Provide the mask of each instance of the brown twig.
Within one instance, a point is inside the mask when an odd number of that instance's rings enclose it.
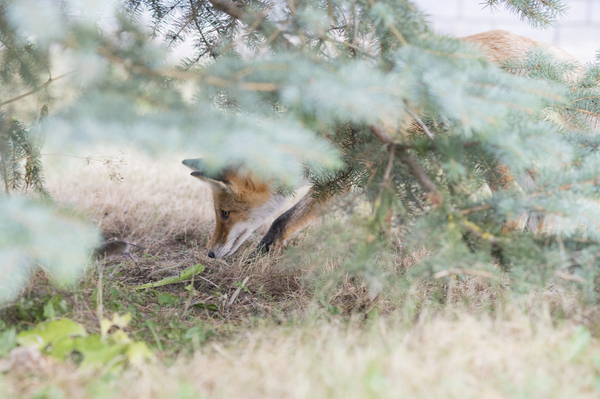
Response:
[[[0,102],[0,107],[11,103],[19,100],[35,93],[45,88],[55,81],[60,79],[69,75],[74,72],[69,72],[55,78],[51,78],[45,83],[33,90],[17,97],[7,100],[1,103]]]
[[[352,43],[348,43],[336,40],[325,36],[325,37],[322,38],[334,44],[345,46],[353,50],[361,53],[367,56],[372,56],[368,51],[364,49],[359,46]]]
[[[389,147],[389,154],[388,161],[382,182],[382,186],[386,185],[391,175],[391,170],[392,170],[395,152],[396,147],[394,144],[390,144]]]
[[[405,102],[406,106],[406,110],[409,114],[417,123],[424,131],[427,136],[431,139],[434,139],[434,136],[428,128],[420,118],[414,113],[412,111]]]
[[[380,187],[378,194],[375,201],[374,213],[377,213],[377,209],[379,208],[385,187],[387,186],[391,175],[391,169],[392,171],[396,147],[394,144],[387,144],[389,153],[387,165],[384,174]]]
[[[241,90],[258,91],[268,91],[266,92],[275,91],[279,88],[277,85],[273,83],[257,82],[244,82],[240,83]],[[207,76],[204,80],[206,83],[217,86],[226,86],[231,82],[222,78],[211,76]]]
[[[573,111],[589,115],[600,118],[600,114],[582,109],[579,108],[567,107],[564,109],[571,111]]]
[[[187,71],[175,69],[153,69],[143,65],[130,65],[130,60],[121,58],[115,55],[112,49],[106,46],[98,47],[97,53],[115,64],[121,64],[128,70],[135,73],[152,77],[180,79],[197,78],[199,75],[195,73]]]
[[[482,206],[478,206],[463,210],[460,211],[460,214],[463,216],[473,213],[487,210],[492,209],[492,206],[490,205],[480,205]]]

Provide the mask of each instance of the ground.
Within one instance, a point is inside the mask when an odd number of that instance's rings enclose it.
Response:
[[[223,260],[209,259],[205,252],[214,217],[208,188],[191,176],[179,161],[194,154],[154,156],[106,151],[109,159],[98,153],[90,160],[47,155],[47,185],[56,203],[76,210],[98,226],[107,238],[119,238],[146,248],[131,251],[140,266],[122,256],[92,264],[74,289],[52,287],[40,271],[19,300],[0,310],[0,397],[15,398],[232,398],[377,398],[381,397],[432,398],[597,398],[600,394],[600,308],[566,286],[556,284],[524,294],[513,293],[507,284],[493,284],[479,277],[452,276],[436,286],[429,282],[376,291],[367,279],[345,275],[341,258],[333,249],[323,256],[322,242],[314,237],[343,227],[324,228],[340,220],[325,219],[321,225],[300,234],[286,250],[255,258],[252,252],[268,225],[256,232],[234,257]],[[132,322],[122,329],[133,340],[146,343],[153,352],[152,360],[122,368],[79,368],[73,359],[61,362],[52,357],[15,347],[14,334],[51,318],[67,318],[81,323],[90,335],[100,331],[99,320],[115,313],[132,315]],[[199,263],[206,268],[191,281],[138,291],[133,286],[177,275],[181,270]],[[390,280],[428,255],[426,249],[408,254],[398,251],[395,270],[387,270]]]

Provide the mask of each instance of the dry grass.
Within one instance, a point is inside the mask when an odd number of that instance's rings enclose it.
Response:
[[[259,305],[256,300],[249,301],[257,312],[261,313],[270,309],[269,301],[277,301],[281,307],[301,308],[309,301],[298,279],[298,268],[292,268],[281,261],[283,257],[280,252],[264,258],[252,259],[252,252],[268,228],[268,223],[252,235],[234,256],[225,260],[216,260],[206,257],[206,248],[214,223],[212,196],[207,186],[189,175],[189,169],[179,163],[186,155],[172,155],[157,159],[141,154],[121,154],[115,150],[105,152],[114,156],[90,163],[86,160],[61,157],[51,159],[46,171],[48,188],[53,198],[59,203],[81,211],[97,225],[106,237],[115,237],[145,246],[145,251],[135,251],[143,270],[141,274],[128,262],[126,268],[121,267],[119,281],[131,285],[160,280],[196,263],[201,263],[207,267],[197,285],[201,294],[198,299],[214,300],[214,287],[218,286],[223,295],[231,296],[237,288],[233,285],[250,276],[248,287],[254,293],[260,293],[263,299]],[[119,258],[106,262],[111,266],[122,264],[124,259]],[[288,305],[281,305],[287,300],[292,302]],[[112,273],[112,269],[108,268],[107,273]],[[242,305],[249,305],[242,300]]]
[[[444,305],[429,299],[439,287],[427,282],[412,287],[409,294],[389,291],[374,296],[363,280],[346,277],[329,292],[328,302],[341,308],[342,316],[332,315],[319,300],[307,279],[315,265],[300,254],[311,249],[312,242],[301,237],[298,249],[254,259],[250,254],[267,227],[254,234],[235,256],[224,261],[206,258],[205,247],[210,234],[213,212],[208,191],[179,164],[181,156],[161,159],[130,155],[126,165],[120,166],[125,178],[121,183],[110,181],[102,167],[85,166],[85,160],[57,160],[47,169],[48,185],[55,200],[81,210],[107,234],[146,246],[144,253],[138,252],[142,272],[120,259],[105,262],[105,276],[116,271],[103,290],[160,279],[193,264],[202,263],[208,268],[195,283],[198,300],[219,305],[218,313],[194,308],[185,318],[180,307],[159,309],[150,296],[144,303],[129,302],[124,292],[123,306],[137,306],[138,317],[166,326],[171,322],[194,323],[200,320],[216,332],[203,343],[193,343],[178,356],[169,350],[157,351],[156,362],[115,375],[87,371],[49,361],[28,361],[0,377],[1,397],[146,398],[359,398],[382,397],[437,398],[596,398],[600,393],[600,319],[598,306],[583,305],[576,294],[556,286],[516,299],[504,285],[492,285],[477,277],[450,278],[443,287]],[[70,317],[85,324],[89,331],[97,331],[92,293],[99,277],[92,270],[81,286]],[[408,267],[427,254],[423,251],[395,260],[398,268]],[[332,272],[339,268],[341,262],[332,255],[322,266]],[[246,276],[248,291],[241,291],[231,306],[228,302]],[[164,287],[164,291],[184,296],[183,284]],[[130,329],[130,334],[144,334],[141,324]]]
[[[172,156],[161,159],[155,159],[141,154],[121,153],[115,149],[90,156],[91,160],[56,156],[47,156],[48,166],[46,172],[48,188],[53,198],[59,203],[66,204],[83,211],[107,236],[132,240],[157,250],[163,245],[188,237],[192,239],[206,239],[207,225],[213,216],[212,197],[206,185],[200,183],[189,175],[189,170],[181,164],[182,156]]]
[[[268,326],[248,331],[227,342],[213,342],[196,351],[192,358],[179,358],[172,367],[158,362],[107,380],[96,381],[97,376],[66,366],[54,366],[39,371],[35,380],[25,375],[13,375],[4,381],[4,389],[16,397],[26,397],[43,389],[58,389],[70,397],[169,398],[207,397],[216,398],[246,397],[251,398],[398,398],[594,398],[598,396],[599,375],[597,369],[599,342],[593,338],[588,344],[582,343],[582,334],[572,322],[553,327],[549,313],[530,314],[518,309],[507,309],[497,313],[496,317],[475,317],[464,312],[451,310],[435,315],[425,312],[409,327],[404,326],[399,318],[379,318],[370,322],[329,320],[292,327]]]

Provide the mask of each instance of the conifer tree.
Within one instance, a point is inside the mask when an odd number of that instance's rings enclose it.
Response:
[[[41,171],[41,162],[39,156],[41,141],[32,134],[26,127],[10,114],[0,110],[0,181],[2,181],[5,194],[7,195],[13,190],[31,188],[43,196],[47,197],[47,193],[44,187],[44,180]],[[42,75],[49,67],[47,60],[36,48],[35,44],[17,37],[6,19],[6,5],[3,1],[0,5],[0,58],[2,62],[0,69],[0,80],[4,93],[10,93],[10,86],[16,84],[21,88],[37,88],[40,84],[40,79]],[[0,107],[5,107],[18,99],[5,99],[0,103]],[[42,109],[44,114],[47,106]],[[17,75],[19,83],[15,82]]]
[[[600,162],[593,118],[599,116],[597,83],[600,64],[587,65],[585,75],[571,80],[574,64],[559,61],[542,51],[532,51],[528,60],[507,63],[503,68],[491,64],[477,50],[456,39],[435,34],[418,8],[408,0],[319,0],[282,2],[214,0],[130,0],[115,14],[117,23],[107,32],[97,26],[93,7],[88,7],[75,19],[66,0],[61,8],[48,0],[35,9],[26,7],[32,0],[16,0],[4,3],[9,34],[45,55],[53,45],[73,58],[72,86],[81,93],[71,105],[50,113],[43,129],[49,140],[130,139],[147,148],[193,148],[215,170],[239,163],[268,179],[277,178],[284,185],[298,182],[303,174],[310,179],[322,201],[353,186],[373,204],[373,215],[363,220],[347,261],[347,268],[368,276],[385,251],[397,250],[386,235],[389,213],[406,228],[403,247],[426,245],[434,254],[406,275],[437,277],[461,273],[496,276],[499,263],[519,287],[545,283],[555,276],[567,276],[576,265],[590,294],[596,277],[600,219],[597,195]],[[565,12],[564,2],[557,0],[487,0],[489,7],[505,7],[537,26],[548,25]],[[194,51],[175,69],[164,62],[166,52],[157,47],[155,38],[167,40],[167,44],[193,41]],[[507,228],[508,224],[523,215],[552,224],[546,233]],[[44,57],[40,56],[18,79],[39,88]],[[139,25],[140,15],[149,10],[153,16],[151,33]],[[519,178],[535,171],[535,187],[524,187]],[[196,88],[193,101],[183,95],[183,86]],[[505,170],[515,177],[514,184],[497,184],[507,177]],[[484,185],[497,186],[497,191],[484,195]],[[82,73],[82,66],[97,65],[93,72]]]
[[[418,275],[483,268],[496,274],[492,265],[500,262],[523,287],[546,281],[585,259],[586,282],[595,279],[594,257],[598,236],[597,175],[594,126],[590,126],[590,117],[598,117],[597,85],[598,65],[589,65],[584,77],[569,79],[577,65],[557,60],[542,51],[532,51],[528,61],[507,63],[502,69],[490,64],[471,48],[454,39],[435,35],[417,8],[407,1],[339,1],[239,2],[224,0],[161,2],[129,0],[134,11],[144,6],[153,12],[155,32],[172,42],[193,39],[196,51],[180,67],[216,77],[220,87],[205,87],[201,93],[213,93],[225,109],[251,113],[268,111],[291,116],[337,146],[344,166],[328,171],[308,162],[306,171],[321,200],[344,191],[349,187],[359,187],[374,204],[373,216],[366,221],[365,238],[385,228],[385,220],[392,210],[402,223],[415,223],[405,238],[404,246],[427,244],[435,255],[410,272]],[[566,13],[564,2],[532,0],[506,1],[488,0],[489,8],[504,7],[536,26],[547,26]],[[348,264],[372,265],[374,254],[386,246],[379,241],[363,242],[354,247]],[[532,231],[506,230],[509,223],[528,214]],[[536,188],[518,183],[535,169]],[[551,224],[546,233],[536,232],[535,220]],[[485,182],[497,188],[490,196],[480,195]],[[513,185],[504,184],[506,167],[517,180]]]

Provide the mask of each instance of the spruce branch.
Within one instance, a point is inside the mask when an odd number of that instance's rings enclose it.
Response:
[[[267,7],[259,13],[259,14],[249,27],[246,36],[250,36],[267,16],[269,11],[270,11],[270,7]],[[231,41],[231,43],[222,50],[221,53],[225,53],[235,46],[235,41]],[[267,43],[271,43],[271,37],[280,29],[278,29],[267,39]]]
[[[505,8],[510,12],[515,14],[520,15],[521,19],[527,19],[531,25],[544,27],[550,25],[559,17],[563,16],[566,12],[567,8],[562,0],[486,0],[485,6],[493,9],[498,8],[500,4],[504,4]]]
[[[401,33],[398,30],[392,23],[386,23],[386,26],[392,33],[396,38],[400,44],[404,46],[408,45],[408,43]],[[369,3],[371,7],[375,7],[375,1],[373,0],[368,0]]]
[[[349,43],[333,39],[333,38],[324,35],[323,39],[335,44],[348,47],[349,48],[366,56],[372,57],[372,55],[368,51],[353,43]]]
[[[313,196],[317,203],[323,203],[329,199],[331,195],[331,191],[342,184],[342,191],[345,192],[351,187],[346,183],[353,171],[353,168],[349,168],[334,178],[324,183],[318,185],[318,189]],[[313,184],[314,189],[317,185],[317,184]]]
[[[197,16],[193,13],[182,25],[175,35],[174,34],[171,40],[171,44],[178,38],[181,33],[189,24],[189,23]]]
[[[542,191],[531,193],[526,196],[533,198],[543,195],[551,196],[557,192],[566,191],[570,190],[578,186],[587,185],[600,185],[600,175],[598,178],[569,184],[563,185],[554,190]]]
[[[406,148],[398,148],[400,151],[400,160],[408,166],[410,172],[417,180],[423,189],[429,193],[432,204],[437,205],[441,204],[443,201],[440,195],[437,187],[429,177],[418,161],[408,152]],[[386,145],[394,145],[392,138],[380,125],[370,125],[370,129],[375,136]]]
[[[595,117],[600,118],[600,113],[598,113],[582,109],[578,108],[569,107],[565,107],[565,110],[572,111],[589,115]]]
[[[268,37],[276,33],[278,34],[273,41],[278,40],[288,48],[296,47],[292,43],[283,36],[279,35],[277,32],[278,29],[266,18],[246,9],[246,7],[241,7],[227,0],[209,0],[215,9],[222,11],[234,18],[242,21],[250,26],[251,26],[258,20],[257,29],[259,30]]]

